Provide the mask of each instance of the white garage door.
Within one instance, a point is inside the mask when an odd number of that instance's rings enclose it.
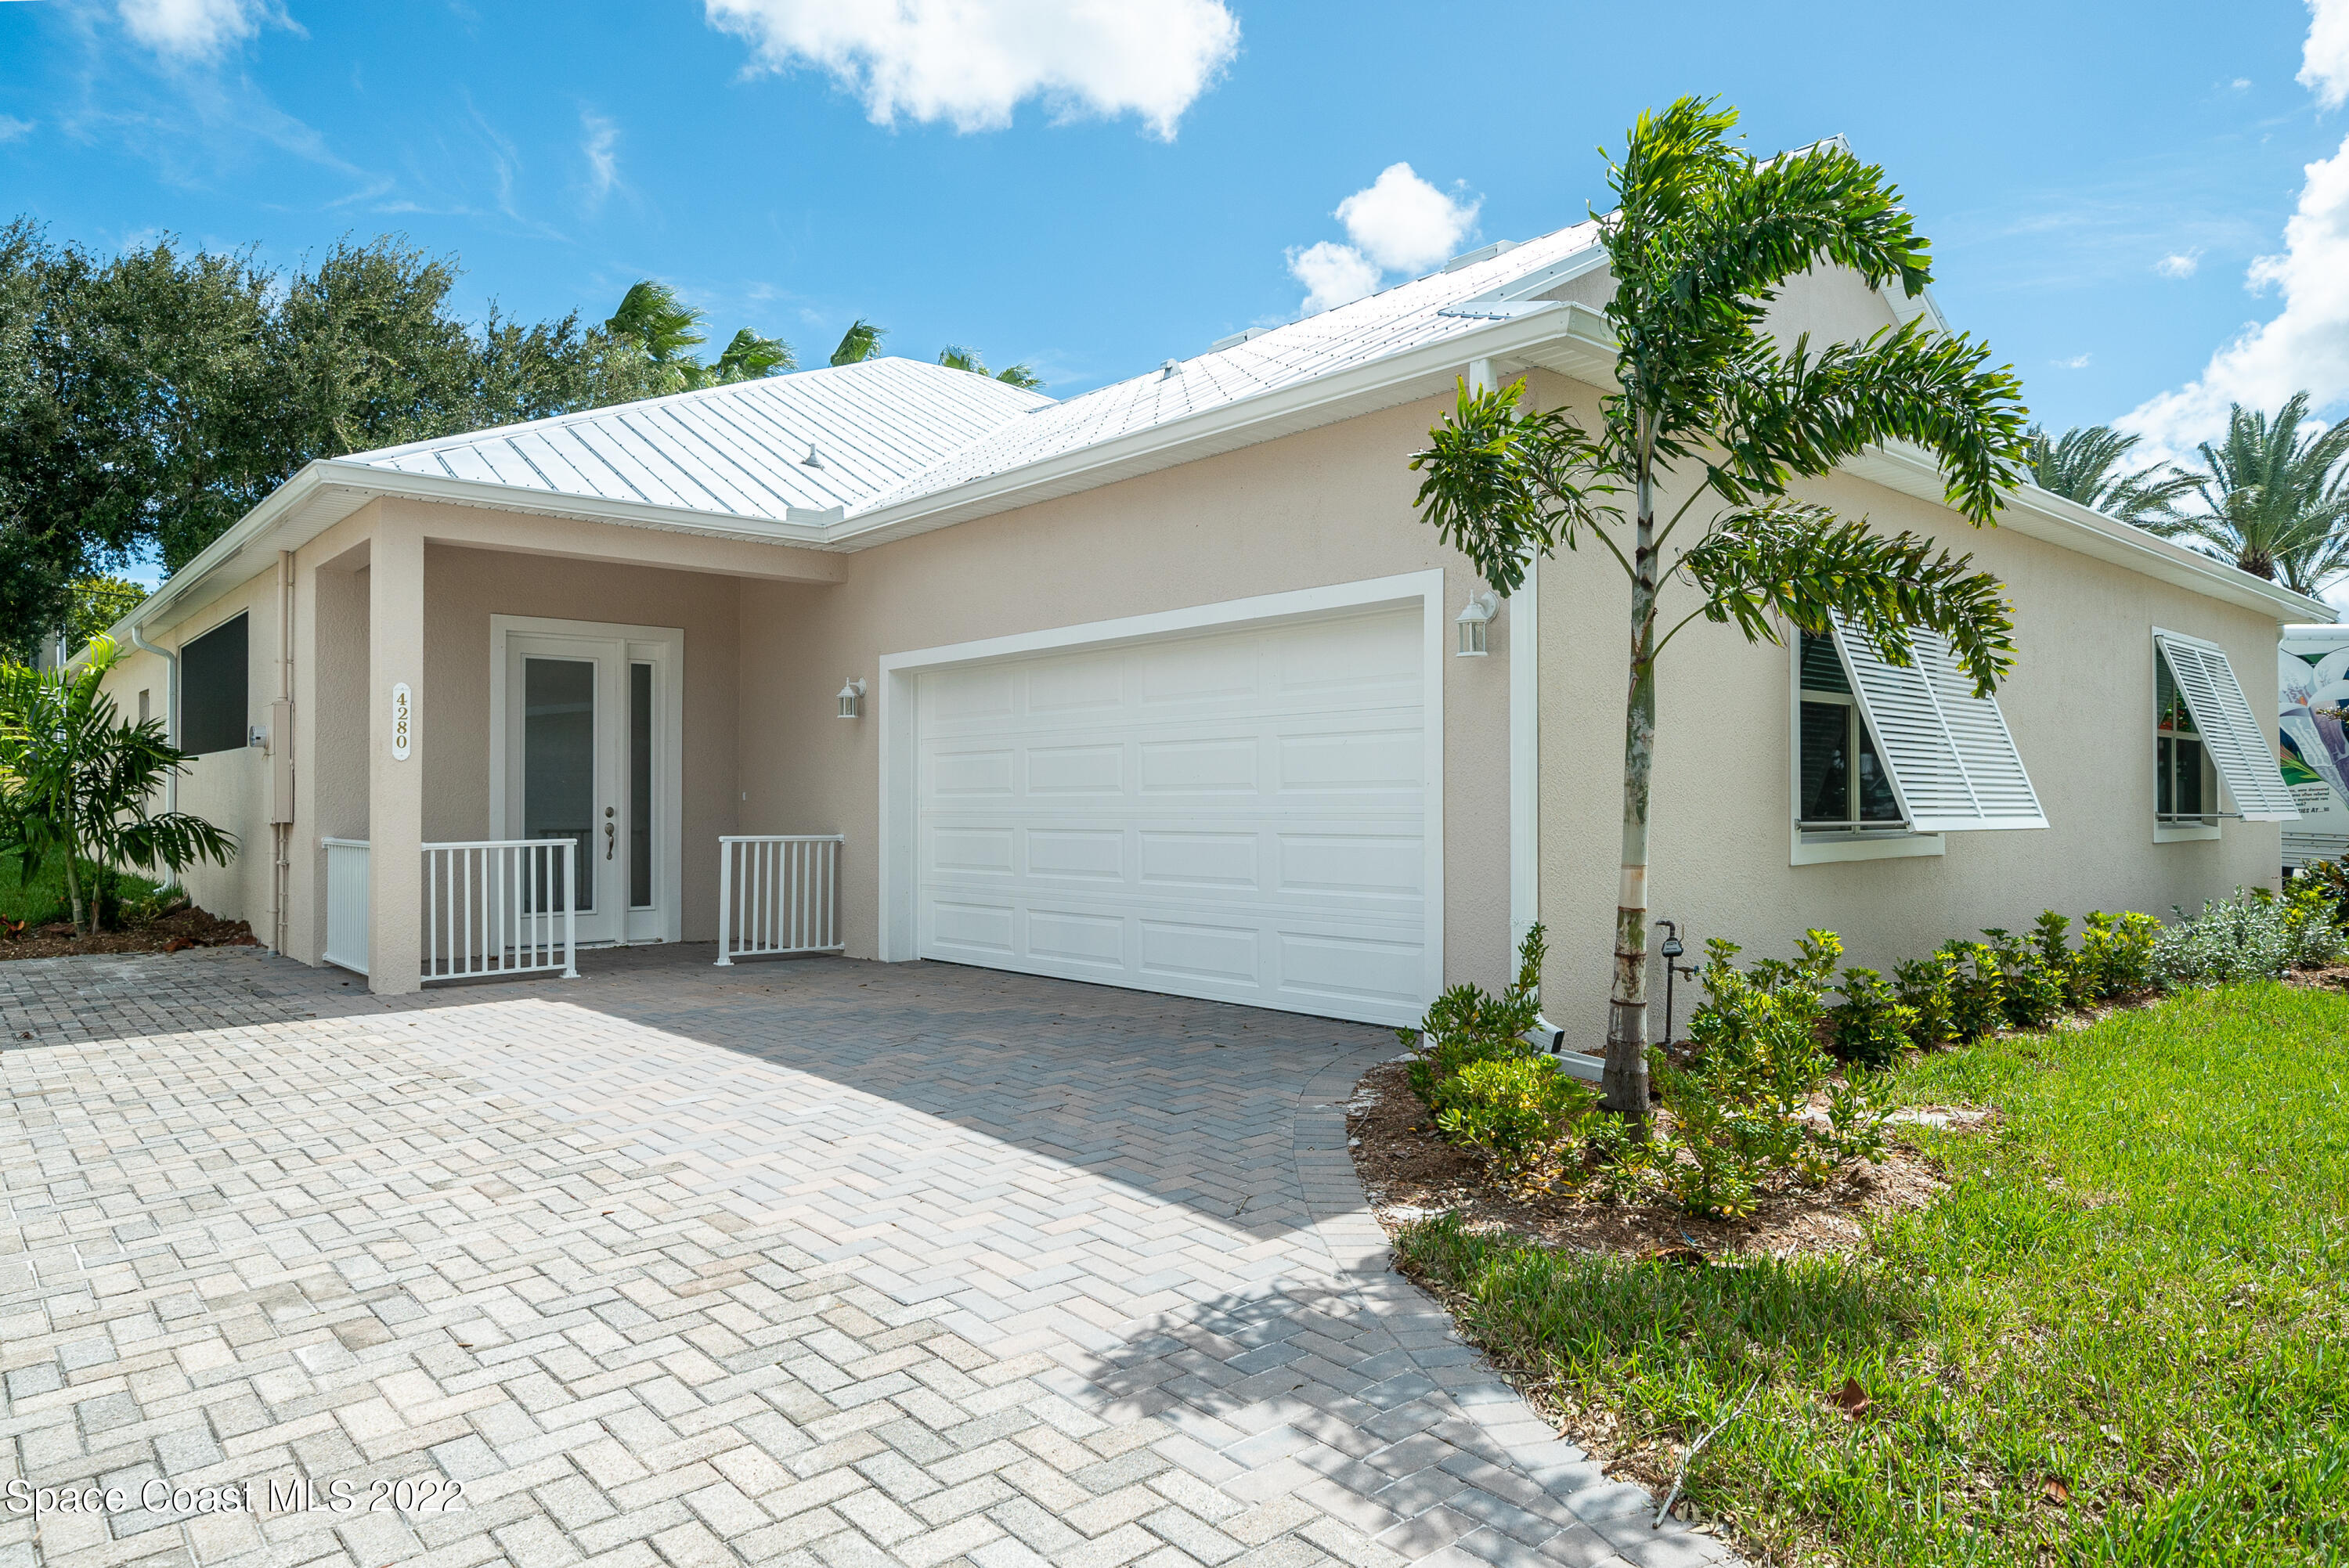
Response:
[[[1428,995],[1423,624],[1416,606],[1241,631],[1186,636],[926,672],[918,684],[919,952],[925,957],[1374,1022],[1416,1022]]]

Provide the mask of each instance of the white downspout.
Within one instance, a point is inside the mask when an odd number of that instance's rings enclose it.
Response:
[[[176,748],[179,738],[179,702],[180,667],[178,655],[146,641],[140,624],[135,622],[128,628],[131,645],[140,651],[159,657],[164,661],[167,672],[164,725],[166,741]],[[176,813],[179,769],[175,768],[167,772],[165,810]]]

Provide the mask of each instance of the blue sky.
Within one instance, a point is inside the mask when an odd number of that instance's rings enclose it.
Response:
[[[2338,412],[2349,392],[2349,197],[2305,171],[2343,151],[2349,113],[2323,103],[2349,85],[2349,0],[2324,0],[2315,22],[2301,0],[2208,5],[1682,5],[1299,4],[1250,0],[859,0],[328,4],[314,0],[0,0],[0,207],[46,222],[53,236],[109,249],[163,232],[288,263],[344,235],[396,231],[462,260],[466,308],[603,316],[638,276],[666,278],[710,312],[717,339],[750,324],[819,364],[857,315],[892,327],[891,350],[927,357],[950,340],[1035,366],[1059,394],[1128,375],[1248,325],[1293,317],[1307,296],[1291,260],[1321,242],[1409,263],[1439,239],[1522,238],[1577,220],[1603,192],[1599,155],[1640,108],[1690,91],[1737,103],[1758,150],[1840,133],[1893,172],[1934,242],[1946,310],[2019,367],[2035,410],[2056,428],[2128,415],[2173,445],[2202,433],[2228,394],[2308,383]],[[1333,214],[1399,161],[1413,170],[1389,234]],[[2223,366],[2212,357],[2251,325],[2292,317]],[[2263,292],[2245,286],[2256,257],[2294,255]]]

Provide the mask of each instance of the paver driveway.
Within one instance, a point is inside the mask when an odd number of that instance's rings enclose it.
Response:
[[[824,961],[718,969],[693,947],[608,955],[582,981],[433,993],[390,1006],[325,973],[249,952],[0,963],[0,1176],[1,1568],[150,1563],[709,1565],[786,1561],[799,1568],[1155,1568],[1716,1561],[1714,1542],[1649,1522],[1646,1494],[1609,1481],[1498,1382],[1387,1260],[1343,1150],[1342,1099],[1393,1037],[1353,1026],[966,969]],[[19,1512],[26,1489],[75,1489],[99,1511]]]

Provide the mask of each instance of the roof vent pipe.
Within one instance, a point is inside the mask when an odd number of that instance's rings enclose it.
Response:
[[[1164,361],[1161,367],[1162,378],[1171,378],[1180,373],[1180,364],[1176,359],[1170,357]]]
[[[814,445],[811,444],[807,455],[802,461],[802,465],[813,469],[821,469],[824,466]]]

